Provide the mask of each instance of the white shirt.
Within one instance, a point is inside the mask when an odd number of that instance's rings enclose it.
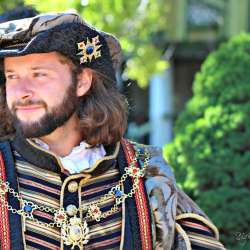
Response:
[[[79,173],[89,168],[96,163],[99,159],[103,158],[106,154],[106,152],[102,144],[94,147],[90,147],[90,145],[83,141],[78,146],[74,147],[70,153],[67,156],[63,157],[59,157],[60,160],[64,168],[69,171],[70,174],[74,174]],[[46,143],[39,139],[34,139],[34,142],[43,148],[47,150],[49,150],[49,145],[46,144]]]

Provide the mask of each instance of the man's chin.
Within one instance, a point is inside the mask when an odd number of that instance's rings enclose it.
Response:
[[[24,126],[29,126],[33,124],[38,123],[41,121],[44,116],[44,114],[39,114],[41,115],[36,114],[30,115],[32,114],[26,115],[22,115],[22,116],[18,114],[17,113],[16,117],[19,123],[23,125]]]
[[[28,138],[34,138],[43,136],[51,132],[50,130],[54,130],[51,128],[49,131],[48,128],[44,128],[46,127],[44,123],[39,119],[40,120],[30,121],[22,121],[21,119],[17,119],[14,124],[14,125],[16,129],[23,137]]]
[[[29,125],[31,126],[19,126],[19,128],[17,129],[21,135],[25,138],[36,138],[45,136],[53,132],[56,129],[52,129],[48,130],[48,127],[45,131],[45,129],[34,125],[33,126]]]

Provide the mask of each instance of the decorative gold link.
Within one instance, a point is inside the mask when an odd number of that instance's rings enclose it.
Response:
[[[35,218],[31,219],[33,222],[41,226],[44,226],[48,228],[52,228],[55,227],[56,223],[46,223],[42,222],[37,219],[33,219]]]

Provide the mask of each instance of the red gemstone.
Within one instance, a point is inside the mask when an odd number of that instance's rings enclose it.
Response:
[[[138,169],[134,168],[132,171],[133,174],[137,174],[138,173]]]
[[[94,209],[93,213],[99,213],[99,210],[98,209]]]
[[[0,187],[1,190],[5,190],[6,186],[5,184],[1,184]]]
[[[59,220],[63,220],[65,217],[63,214],[59,214],[57,217]]]

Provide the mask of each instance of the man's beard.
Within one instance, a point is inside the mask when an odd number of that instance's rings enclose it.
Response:
[[[30,101],[19,103],[21,102],[15,102],[10,111],[11,118],[13,123],[12,123],[17,132],[26,138],[36,138],[44,136],[49,134],[59,127],[63,126],[70,118],[76,111],[78,104],[78,98],[76,95],[76,84],[72,83],[65,92],[65,95],[61,103],[55,107],[54,107],[49,111],[46,103],[42,101]],[[25,123],[18,118],[16,114],[16,106],[26,106],[28,105],[40,105],[44,107],[46,112],[38,121],[34,122],[29,122]]]

